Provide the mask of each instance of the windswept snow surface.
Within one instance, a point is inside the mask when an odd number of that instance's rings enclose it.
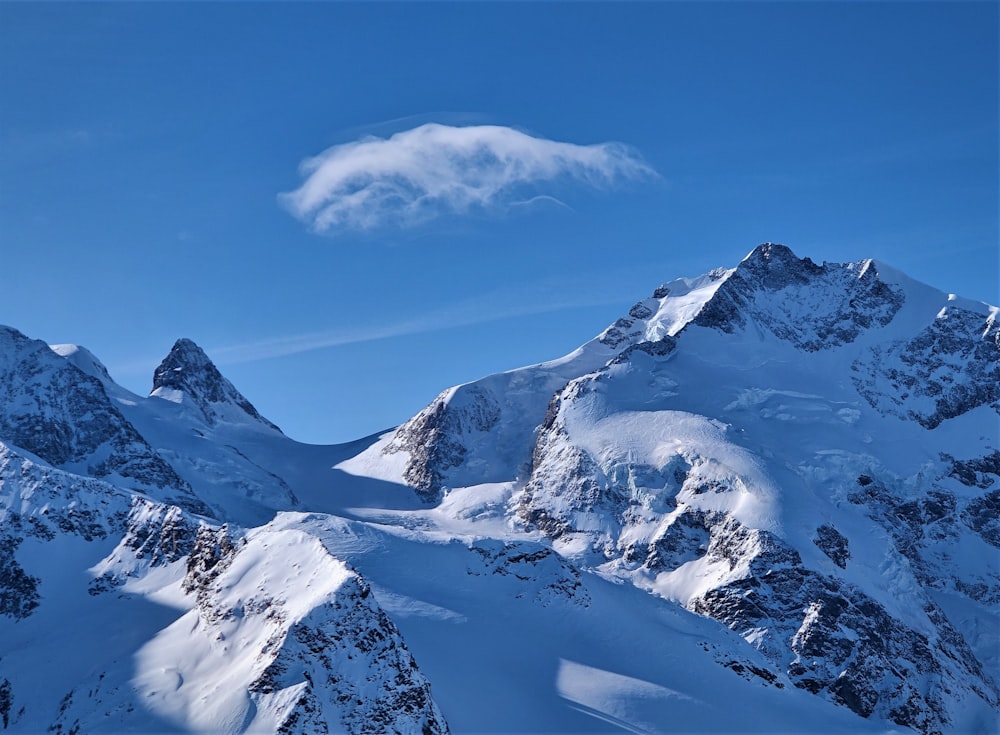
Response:
[[[580,733],[685,731],[746,732],[794,732],[810,721],[816,732],[881,731],[885,729],[779,682],[769,683],[750,672],[753,666],[765,672],[767,664],[727,629],[666,602],[573,567],[545,545],[510,532],[505,538],[468,536],[448,529],[452,524],[433,511],[398,511],[380,516],[381,523],[352,522],[330,516],[283,514],[273,524],[310,529],[333,555],[347,558],[365,578],[376,580],[375,595],[395,620],[424,672],[454,733]],[[596,682],[613,682],[613,687],[587,682],[582,670],[593,672]],[[719,707],[723,691],[730,707]]]
[[[406,517],[425,533],[504,534],[503,527],[536,536],[584,572],[633,586],[724,623],[794,686],[887,726],[921,730],[992,731],[997,717],[999,537],[987,517],[1000,511],[993,489],[1000,478],[1000,355],[995,308],[945,294],[873,261],[817,265],[779,246],[765,245],[752,251],[738,268],[664,286],[587,346],[555,363],[563,372],[535,393],[515,391],[515,399],[531,411],[515,409],[506,387],[537,380],[539,365],[446,390],[425,411],[339,467],[351,473],[409,484],[435,509],[422,514],[372,513],[370,518],[391,526]],[[510,413],[531,417],[532,431],[508,432]],[[593,369],[579,357],[602,349],[603,364]]]
[[[614,733],[996,732],[1000,575],[1000,347],[995,308],[941,293],[875,261],[817,265],[769,243],[756,249],[737,267],[667,283],[581,348],[564,357],[447,389],[424,410],[397,429],[341,446],[308,446],[287,438],[224,379],[197,345],[180,339],[158,370],[150,398],[124,391],[84,347],[39,344],[8,328],[0,331],[0,717],[11,732],[83,732]]]

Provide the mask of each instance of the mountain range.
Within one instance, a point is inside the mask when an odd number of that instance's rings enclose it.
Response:
[[[406,423],[381,435],[331,447],[297,443],[259,413],[193,341],[179,339],[156,370],[148,397],[117,386],[97,357],[76,345],[50,345],[0,326],[0,716],[4,730],[26,733],[261,733],[912,732],[996,732],[1000,706],[1000,332],[997,307],[947,294],[874,260],[817,264],[776,243],[757,246],[737,266],[665,283],[590,341],[565,357],[450,387]]]

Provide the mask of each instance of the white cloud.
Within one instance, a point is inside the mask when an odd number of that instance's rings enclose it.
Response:
[[[371,137],[331,147],[319,155],[301,162],[300,172],[306,180],[298,189],[278,196],[292,213],[321,233],[342,230],[370,230],[386,226],[409,227],[444,214],[496,210],[537,196],[549,196],[538,190],[538,184],[571,179],[600,189],[624,180],[656,176],[652,168],[634,151],[621,143],[580,145],[535,137],[508,127],[486,125],[461,127],[427,124],[396,134],[387,139]]]

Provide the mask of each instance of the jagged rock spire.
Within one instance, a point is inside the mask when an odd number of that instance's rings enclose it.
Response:
[[[195,408],[200,412],[208,424],[215,425],[222,421],[238,421],[247,417],[279,432],[279,428],[262,416],[250,402],[222,375],[204,351],[190,339],[182,338],[177,340],[171,350],[154,372],[151,397],[158,397]]]

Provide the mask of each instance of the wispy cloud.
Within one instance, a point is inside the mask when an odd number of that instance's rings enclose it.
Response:
[[[420,335],[521,317],[592,307],[626,304],[633,295],[634,272],[612,270],[601,271],[602,289],[593,288],[593,274],[566,276],[523,284],[513,291],[499,289],[407,318],[350,326],[337,327],[327,330],[267,337],[243,343],[224,345],[203,345],[211,359],[220,366],[255,362],[319,350],[401,337]],[[149,375],[161,359],[161,355],[108,365],[112,375]],[[595,336],[604,325],[598,323],[594,331]]]
[[[497,293],[406,319],[365,326],[268,338],[247,343],[217,347],[208,351],[213,360],[222,365],[252,362],[328,348],[435,332],[520,317],[618,303],[622,300],[611,295],[583,295],[552,299],[530,299],[525,293],[520,299]]]
[[[494,211],[541,196],[550,197],[539,186],[572,180],[594,188],[606,188],[624,180],[656,177],[655,171],[631,147],[615,142],[581,145],[535,137],[509,127],[489,125],[456,127],[438,124],[427,124],[384,138],[370,137],[332,147],[299,165],[304,182],[297,190],[278,195],[281,202],[295,215],[319,232],[330,233],[345,230],[363,231],[386,227],[409,227],[445,214]]]

